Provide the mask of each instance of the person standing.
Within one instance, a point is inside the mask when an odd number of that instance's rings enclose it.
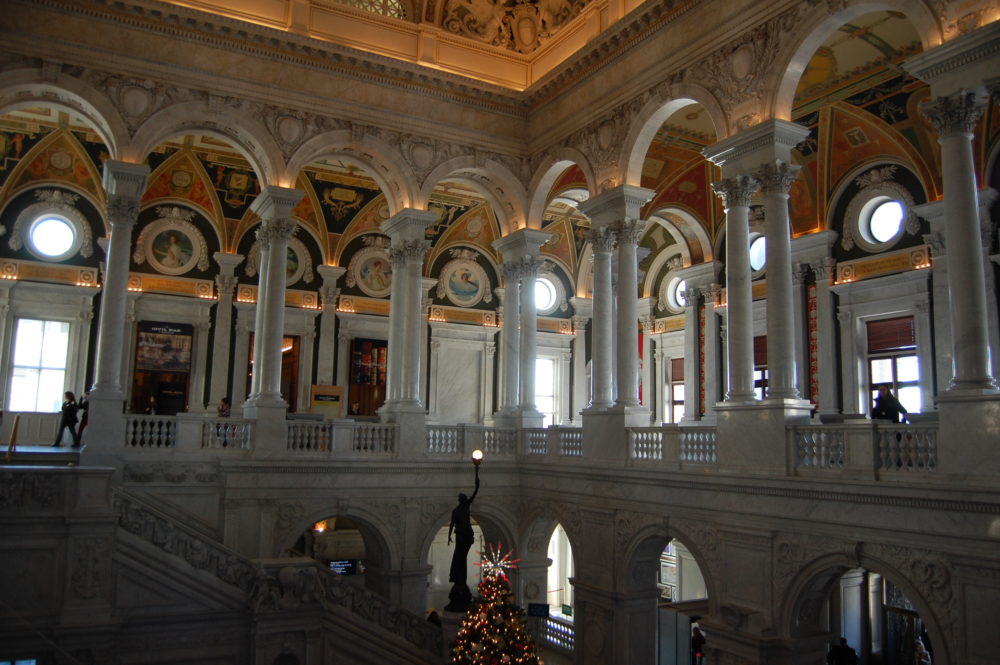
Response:
[[[80,442],[79,435],[76,431],[78,406],[73,392],[67,390],[64,394],[65,399],[61,407],[61,415],[59,427],[53,447],[59,447],[65,429],[69,429],[74,442],[72,447],[78,447]]]
[[[85,392],[78,403],[79,421],[80,419],[79,427],[77,431],[77,445],[79,445],[82,440],[82,436],[84,431],[87,426],[88,422],[89,392]]]
[[[877,389],[878,394],[874,401],[871,418],[876,419],[888,420],[896,423],[905,421],[907,411],[892,394],[889,386],[885,384],[880,384]]]

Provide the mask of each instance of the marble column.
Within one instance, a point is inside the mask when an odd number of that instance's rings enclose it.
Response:
[[[783,160],[765,162],[753,175],[761,184],[764,197],[767,268],[767,317],[768,401],[798,400],[800,395],[796,382],[796,365],[794,337],[793,284],[791,258],[791,244],[788,202],[790,186],[799,173],[800,167]],[[801,128],[802,139],[809,134],[807,129]]]
[[[986,298],[984,289],[969,286],[985,284],[985,272],[972,142],[974,130],[986,103],[976,92],[960,91],[951,95],[939,97],[921,105],[921,109],[931,122],[938,133],[941,153],[945,214],[945,242],[948,249],[946,256],[949,276],[949,299],[953,344],[953,376],[948,390],[963,391],[997,391],[997,385],[990,371]]]
[[[701,416],[699,402],[701,385],[700,381],[699,360],[700,356],[699,313],[701,306],[701,289],[694,286],[688,286],[685,290],[685,317],[684,338],[685,342],[684,365],[684,420],[693,422],[699,420]]]
[[[516,388],[505,383],[506,398],[515,397],[517,406],[516,413],[497,414],[496,423],[501,426],[540,427],[545,417],[535,408],[535,364],[537,348],[537,311],[535,307],[534,284],[541,264],[539,258],[541,246],[551,238],[552,234],[535,229],[521,228],[494,242],[493,247],[502,253],[505,263],[516,267],[520,283],[517,300],[519,311],[517,318],[520,329],[519,342],[517,346],[517,365],[510,358],[505,363],[505,368],[517,367],[518,377]],[[504,298],[505,316],[505,327],[515,300],[512,293],[507,293]],[[514,342],[508,337],[504,341],[504,352],[508,351],[508,345]]]
[[[587,238],[591,244],[593,253],[593,309],[594,315],[592,328],[591,347],[592,396],[589,408],[597,410],[610,408],[613,404],[612,365],[613,324],[612,307],[611,253],[614,245],[614,236],[610,228],[591,228]]]
[[[244,407],[244,412],[248,417],[277,416],[287,408],[280,391],[282,344],[284,329],[286,265],[288,240],[296,229],[296,222],[290,215],[305,193],[300,190],[270,186],[264,189],[250,206],[262,222],[257,234],[261,247],[260,285],[258,295],[254,337],[254,370],[252,394]]]
[[[95,365],[96,380],[91,389],[91,400],[121,400],[123,396],[120,378],[123,354],[127,352],[124,345],[126,294],[131,252],[131,237],[139,212],[139,206],[149,171],[148,166],[109,160],[104,163],[103,184],[108,196],[107,219],[110,229],[110,240],[108,244],[101,304]]]
[[[704,389],[705,395],[703,419],[711,419],[715,417],[715,404],[722,400],[723,391],[721,364],[721,326],[720,317],[716,310],[721,305],[721,286],[715,282],[707,286],[704,307]]]
[[[420,347],[425,323],[422,314],[422,272],[423,262],[429,245],[425,238],[425,228],[437,218],[433,212],[413,209],[404,209],[382,224],[380,229],[390,237],[391,243],[389,254],[393,267],[391,289],[387,378],[388,382],[388,399],[379,412],[384,422],[394,422],[408,426],[401,429],[401,435],[413,435],[410,444],[414,446],[426,446],[419,439],[423,437],[424,409],[421,399],[420,383],[422,351]],[[410,430],[410,426],[418,428],[419,432]]]
[[[125,344],[126,322],[126,298],[130,261],[132,232],[138,216],[141,197],[144,191],[149,170],[148,166],[109,160],[104,163],[103,185],[108,197],[107,219],[110,229],[98,326],[97,348],[95,362],[95,379],[89,395],[89,424],[84,437],[88,464],[100,464],[105,453],[113,455],[122,445],[126,433],[122,414],[125,397],[121,380],[124,356],[131,347]]]
[[[574,339],[572,344],[573,356],[573,377],[571,419],[574,422],[580,422],[579,413],[590,404],[591,396],[591,383],[588,379],[587,368],[586,326],[592,315],[593,301],[585,298],[574,297],[569,300],[574,309],[573,323]]]
[[[617,320],[618,343],[617,348],[617,379],[618,395],[615,404],[620,407],[627,408],[640,407],[639,391],[638,322],[638,270],[636,249],[646,225],[643,220],[627,218],[614,226],[618,257],[617,302],[618,307]]]
[[[643,339],[642,353],[639,359],[639,389],[641,406],[650,411],[650,423],[656,422],[656,410],[655,397],[663,388],[662,378],[655,370],[652,349],[652,341],[655,328],[655,313],[656,297],[648,297],[638,301],[638,311]]]
[[[503,310],[501,337],[502,387],[500,413],[513,414],[516,410],[519,399],[518,377],[520,365],[519,359],[520,345],[520,266],[515,262],[503,263],[504,286],[502,298]]]
[[[542,264],[541,260],[536,257],[523,257],[520,262],[521,279],[520,298],[520,316],[521,328],[519,358],[519,409],[523,412],[536,412],[535,399],[535,382],[537,346],[537,313],[535,291],[537,276]]]
[[[752,197],[759,187],[759,182],[749,175],[742,174],[714,183],[712,188],[723,199],[726,215],[727,364],[728,370],[728,391],[726,397],[726,402],[751,402],[755,400],[753,381],[753,334],[751,272],[749,257],[749,206]]]
[[[821,377],[818,396],[813,396],[818,405],[817,413],[821,415],[838,413],[840,409],[840,400],[835,387],[839,372],[836,328],[837,322],[833,293],[830,288],[835,278],[836,262],[833,258],[827,257],[809,265],[815,277],[816,291],[816,328],[817,376]]]
[[[320,385],[332,385],[334,381],[334,373],[336,354],[336,308],[340,290],[337,286],[337,282],[346,272],[346,268],[337,266],[321,265],[316,268],[323,280],[320,292],[322,311],[320,318],[320,331],[318,351],[316,383]]]
[[[237,281],[234,271],[243,260],[243,255],[220,252],[214,252],[213,257],[219,266],[219,273],[215,279],[218,294],[215,315],[212,354],[212,376],[210,386],[210,405],[217,405],[223,397],[229,397],[232,405],[229,388],[231,361],[231,342],[233,307],[233,296]],[[237,376],[242,376],[241,371]]]

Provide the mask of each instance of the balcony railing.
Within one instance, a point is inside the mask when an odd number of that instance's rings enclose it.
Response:
[[[543,619],[542,628],[542,639],[546,646],[553,648],[557,651],[567,655],[573,653],[575,639],[573,622],[559,617],[551,616]]]
[[[612,441],[588,442],[581,428],[561,426],[542,428],[497,428],[480,425],[427,425],[425,442],[414,439],[414,431],[401,431],[399,425],[348,420],[309,420],[291,417],[285,421],[285,440],[280,440],[280,425],[250,419],[209,417],[201,413],[172,416],[126,414],[125,419],[125,449],[133,454],[171,456],[196,450],[221,454],[264,455],[272,458],[282,450],[291,457],[390,458],[420,452],[438,458],[462,460],[475,449],[483,449],[489,459],[531,460],[538,463],[598,460],[602,465],[620,455],[621,466],[639,466],[675,472],[705,471],[719,466],[719,434],[714,426],[669,424],[653,427],[629,427],[625,429],[627,447],[619,448]],[[938,423],[894,424],[851,419],[835,424],[796,423],[786,427],[785,450],[791,475],[822,476],[833,473],[860,479],[886,480],[936,472],[939,462]],[[728,460],[741,458],[734,453]]]

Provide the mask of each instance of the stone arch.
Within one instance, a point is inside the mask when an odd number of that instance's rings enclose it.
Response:
[[[763,81],[762,89],[775,91],[770,106],[770,117],[786,120],[790,120],[795,91],[802,74],[817,50],[833,32],[846,22],[865,14],[877,11],[889,10],[901,13],[910,20],[919,36],[924,50],[939,45],[943,39],[941,29],[931,10],[923,3],[910,0],[885,0],[878,2],[863,1],[850,3],[841,10],[828,14],[810,12],[799,25],[798,31],[790,36],[785,47],[774,60],[774,67],[769,75],[770,81]]]
[[[175,136],[196,132],[207,134],[230,142],[247,160],[260,181],[262,187],[269,185],[294,186],[294,183],[281,182],[283,160],[281,151],[259,119],[241,110],[227,108],[224,113],[214,113],[208,110],[203,102],[186,102],[171,106],[154,114],[142,124],[133,137],[131,152],[140,162],[161,143]]]
[[[463,156],[451,159],[441,164],[431,171],[425,180],[414,203],[414,207],[426,210],[435,185],[444,180],[454,180],[468,185],[477,190],[492,207],[500,225],[501,235],[505,235],[527,224],[526,194],[520,181],[503,165],[490,159],[480,165],[473,156]]]
[[[916,579],[878,555],[877,551],[867,554],[864,547],[858,551],[821,554],[801,564],[796,571],[789,571],[791,579],[783,597],[776,598],[776,630],[780,636],[790,639],[826,633],[820,622],[819,610],[841,576],[849,570],[859,567],[871,572],[877,573],[902,589],[926,625],[934,648],[934,661],[936,665],[952,665],[957,662],[952,641],[945,638],[945,627],[939,615],[934,611],[938,604],[930,601],[920,588],[920,582],[935,582],[926,562],[910,559],[925,579]],[[911,558],[916,553],[906,553]]]
[[[50,106],[78,114],[86,120],[109,149],[112,159],[128,159],[122,152],[129,143],[129,133],[125,121],[109,99],[98,90],[74,78],[60,75],[56,84],[38,81],[38,69],[24,69],[3,73],[0,77],[0,113],[7,113],[23,108]]]
[[[549,202],[548,195],[551,188],[562,173],[571,166],[575,165],[580,168],[586,179],[588,192],[592,197],[596,189],[595,175],[586,157],[576,149],[569,147],[561,147],[553,154],[546,154],[543,162],[536,171],[529,187],[529,196],[528,219],[540,221]]]
[[[411,170],[401,159],[393,148],[379,139],[366,135],[360,143],[354,141],[349,130],[344,129],[324,133],[313,137],[303,143],[290,158],[281,177],[294,184],[301,170],[312,162],[323,157],[335,157],[362,169],[376,181],[387,201],[391,216],[405,208],[412,207],[417,199],[417,181]]]
[[[344,506],[335,504],[314,509],[308,514],[309,520],[304,520],[300,530],[295,532],[294,537],[310,528],[318,521],[331,518],[344,518],[349,519],[359,525],[359,531],[365,546],[366,564],[373,574],[366,575],[366,586],[372,590],[385,596],[389,596],[388,581],[382,576],[385,571],[391,570],[393,562],[402,560],[402,548],[392,535],[393,531],[379,515],[364,507],[350,505]],[[275,555],[284,551],[286,546],[275,542]]]
[[[635,117],[623,142],[622,152],[619,163],[624,165],[624,184],[639,186],[645,157],[658,130],[669,117],[679,110],[694,104],[699,104],[705,108],[711,119],[715,128],[717,137],[721,138],[727,127],[725,114],[717,99],[706,88],[693,84],[685,83],[672,86],[671,91],[672,98],[667,100],[656,98],[647,103]]]

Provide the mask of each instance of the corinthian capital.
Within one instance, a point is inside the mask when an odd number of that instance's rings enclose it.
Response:
[[[964,90],[951,95],[940,97],[920,104],[920,109],[941,137],[945,137],[960,133],[967,134],[972,134],[975,126],[985,107],[985,101],[978,96],[975,92]]]
[[[763,164],[753,175],[760,183],[765,194],[776,194],[787,195],[793,182],[801,169],[800,166],[778,160]]]
[[[392,266],[403,265],[416,261],[422,262],[430,243],[425,240],[406,240],[395,244],[389,249],[389,255]]]
[[[614,233],[619,246],[626,245],[636,245],[639,241],[646,226],[646,222],[639,219],[625,219],[614,226]]]
[[[606,253],[611,252],[615,243],[615,233],[609,228],[604,226],[589,229],[586,233],[586,238],[592,245],[594,253]]]
[[[724,207],[728,209],[736,206],[749,207],[753,195],[760,187],[760,183],[752,175],[742,174],[734,177],[712,183],[713,191],[723,199]]]
[[[293,234],[298,226],[292,218],[278,217],[274,217],[264,222],[258,229],[256,233],[256,238],[260,241],[262,249],[266,249],[270,247],[272,243],[280,241],[287,241]]]
[[[220,299],[225,298],[231,299],[235,287],[238,279],[232,275],[217,275],[215,280]]]
[[[108,197],[107,208],[107,217],[112,229],[122,229],[127,231],[133,227],[137,220],[139,209],[139,198],[129,195],[112,195]]]

